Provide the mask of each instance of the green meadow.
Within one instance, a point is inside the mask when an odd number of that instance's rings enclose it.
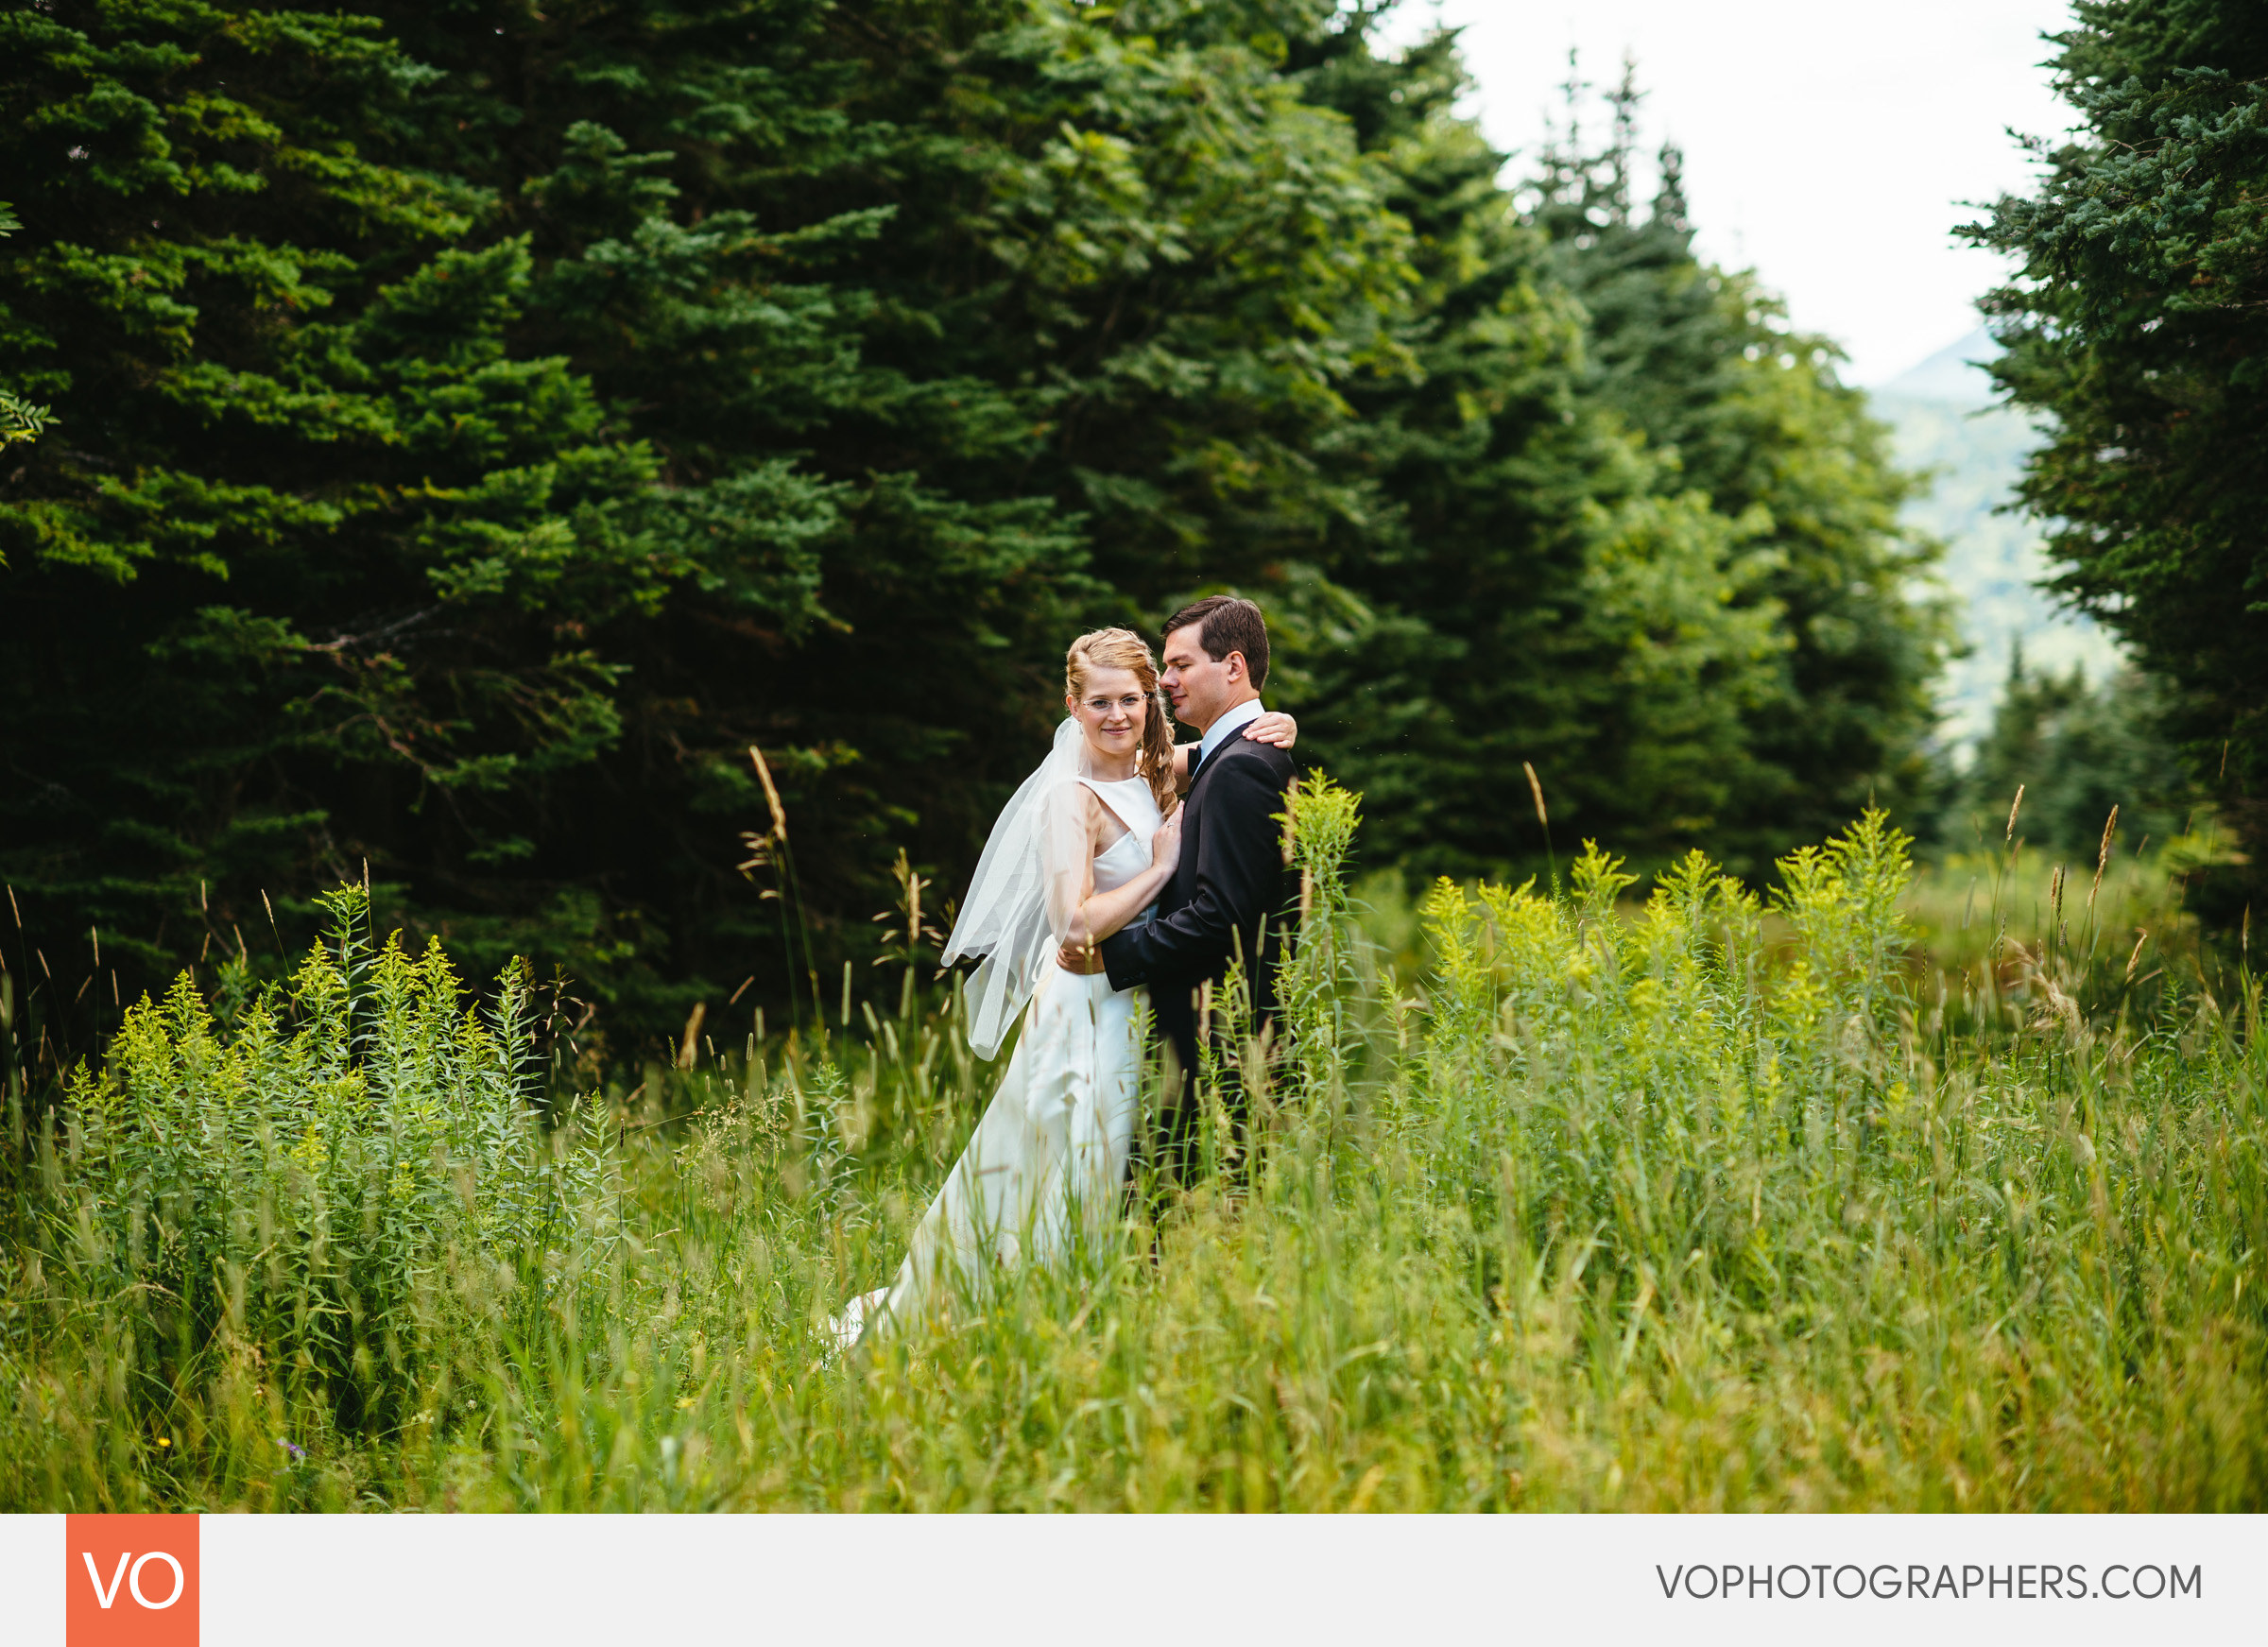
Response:
[[[1182,1189],[1139,1184],[1119,1238],[1056,1272],[979,1277],[945,1320],[842,1354],[826,1328],[848,1295],[885,1281],[997,1073],[969,1054],[954,996],[927,973],[879,969],[828,1022],[687,1034],[684,1056],[631,1088],[588,1089],[525,968],[471,992],[438,948],[415,954],[375,934],[354,887],[287,986],[251,994],[228,976],[143,1004],[60,1098],[10,1089],[0,1286],[0,1506],[9,1509],[1531,1509],[2258,1510],[2268,1504],[2268,1117],[2256,984],[2190,936],[2161,862],[2044,866],[2013,849],[1916,876],[1902,838],[1877,815],[1784,860],[1761,895],[1692,858],[1646,886],[1593,849],[1554,887],[1438,884],[1414,905],[1353,898],[1342,873],[1358,821],[1354,797],[1322,781],[1296,799],[1303,928],[1280,1036],[1207,1071],[1210,1169]],[[1252,1096],[1248,1148],[1217,1109],[1231,1072]]]

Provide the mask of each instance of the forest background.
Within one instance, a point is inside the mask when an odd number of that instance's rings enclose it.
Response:
[[[1383,12],[1318,0],[520,5],[369,6],[356,14],[56,0],[0,16],[0,151],[19,220],[0,248],[0,384],[21,412],[0,482],[0,869],[52,1008],[58,1045],[82,1044],[184,965],[218,969],[224,1002],[302,949],[323,889],[367,881],[381,923],[440,936],[476,976],[526,953],[596,1008],[589,1050],[637,1053],[726,999],[810,1012],[850,964],[903,952],[869,916],[919,875],[950,891],[1055,717],[1065,639],[1228,588],[1263,603],[1280,647],[1269,696],[1301,715],[1303,754],[1366,797],[1363,863],[1418,875],[1523,877],[1552,854],[1522,763],[1541,775],[1559,851],[1594,837],[1650,871],[1696,845],[1748,876],[1876,803],[1939,839],[1999,772],[1990,740],[1969,781],[1943,765],[1931,692],[1953,632],[1882,426],[1753,276],[1698,259],[1672,151],[1653,200],[1632,199],[1634,84],[1513,170],[1455,109],[1468,85],[1452,35],[1374,50]]]

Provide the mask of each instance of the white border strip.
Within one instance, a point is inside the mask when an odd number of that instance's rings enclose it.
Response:
[[[1061,1641],[1075,1647],[1159,1647],[1160,1642],[1358,1642],[1376,1647],[1454,1632],[1458,1640],[1765,1644],[2017,1647],[2023,1643],[2268,1644],[2268,1519],[2259,1517],[1825,1517],[1186,1518],[204,1517],[201,1522],[202,1640],[210,1647],[302,1647],[310,1640],[377,1647],[638,1642],[691,1631],[723,1641],[817,1640],[828,1645],[917,1640]],[[0,1602],[9,1644],[63,1643],[64,1518],[0,1517]]]

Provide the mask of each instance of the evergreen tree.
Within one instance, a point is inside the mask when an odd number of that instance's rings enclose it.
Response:
[[[508,608],[439,612],[483,558],[558,540],[560,517],[582,508],[627,545],[596,567],[563,617],[636,604],[654,575],[613,504],[650,460],[608,436],[590,387],[558,358],[511,349],[507,335],[533,279],[524,241],[464,242],[484,203],[475,191],[388,163],[386,137],[414,113],[422,77],[366,21],[281,11],[58,5],[0,17],[0,145],[24,190],[24,232],[6,247],[0,374],[54,407],[55,430],[21,455],[0,496],[8,641],[0,686],[0,822],[8,876],[66,996],[108,932],[104,961],[136,986],[209,949],[267,941],[262,898],[354,875],[397,821],[438,819],[503,784],[516,767],[574,763],[609,736],[606,661],[573,643],[550,647],[535,669],[498,667],[492,634],[527,622]],[[507,845],[466,829],[469,849]]]
[[[1545,776],[1555,827],[1658,863],[1698,844],[1752,871],[1832,815],[1916,792],[1945,618],[1909,589],[1930,555],[1896,523],[1905,484],[1821,340],[1795,336],[1752,278],[1707,268],[1694,258],[1675,151],[1649,215],[1631,209],[1635,94],[1624,81],[1608,142],[1587,154],[1572,129],[1545,156],[1524,214],[1495,180],[1505,163],[1452,108],[1465,84],[1452,36],[1443,32],[1395,62],[1346,52],[1317,83],[1395,173],[1392,205],[1413,223],[1421,287],[1406,331],[1424,376],[1364,391],[1365,438],[1351,458],[1374,471],[1393,510],[1329,564],[1364,600],[1371,622],[1318,705],[1317,746],[1370,793],[1373,839],[1423,869],[1461,873],[1545,859],[1523,762]]]
[[[1993,369],[2015,402],[2053,414],[2053,435],[2032,458],[2023,491],[2060,569],[2052,586],[2129,642],[2139,663],[2174,685],[2174,727],[2257,865],[2268,836],[2268,579],[2261,522],[2268,517],[2268,11],[2247,0],[2077,0],[2074,27],[2055,37],[2057,87],[2083,120],[2079,135],[2061,146],[2033,145],[2049,168],[2036,195],[2004,198],[1969,235],[2017,259],[2022,280],[1992,295],[1985,307],[2007,352]],[[2235,920],[2258,893],[2257,871],[2239,871],[2203,901]]]
[[[1673,476],[1660,484],[1700,495],[1718,515],[1738,523],[1744,575],[1732,598],[1738,607],[1773,611],[1777,650],[1769,684],[1754,689],[1741,708],[1744,771],[1705,825],[1715,850],[1754,870],[1796,842],[1820,837],[1872,800],[1910,814],[1922,802],[1928,781],[1923,743],[1935,722],[1930,689],[1950,633],[1949,613],[1917,590],[1938,549],[1899,525],[1899,511],[1915,483],[1892,466],[1885,429],[1867,417],[1864,394],[1839,382],[1833,343],[1790,329],[1783,305],[1753,274],[1705,266],[1695,254],[1678,150],[1667,146],[1658,154],[1659,190],[1642,218],[1631,203],[1639,93],[1629,65],[1608,99],[1612,127],[1603,149],[1584,153],[1571,114],[1566,139],[1546,152],[1534,217],[1552,238],[1555,265],[1589,316],[1589,390],[1640,432]]]
[[[2118,839],[2130,849],[2152,840],[2163,844],[2185,829],[2191,801],[2191,784],[2164,727],[2172,706],[2161,684],[2129,668],[2091,687],[2076,666],[2064,676],[2029,671],[2019,645],[1990,728],[1959,782],[1942,832],[1946,845],[1956,850],[1995,848],[2002,839],[2019,784],[2023,792],[2017,831],[2041,849],[2091,863],[2113,807],[2118,808]]]

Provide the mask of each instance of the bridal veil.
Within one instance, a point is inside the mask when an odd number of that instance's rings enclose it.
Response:
[[[1081,780],[1090,775],[1089,750],[1078,720],[1067,717],[1057,729],[1050,754],[1019,788],[994,825],[946,947],[943,963],[982,957],[966,993],[971,1046],[980,1058],[992,1059],[1037,987],[1086,891],[1091,847],[1088,837]]]

